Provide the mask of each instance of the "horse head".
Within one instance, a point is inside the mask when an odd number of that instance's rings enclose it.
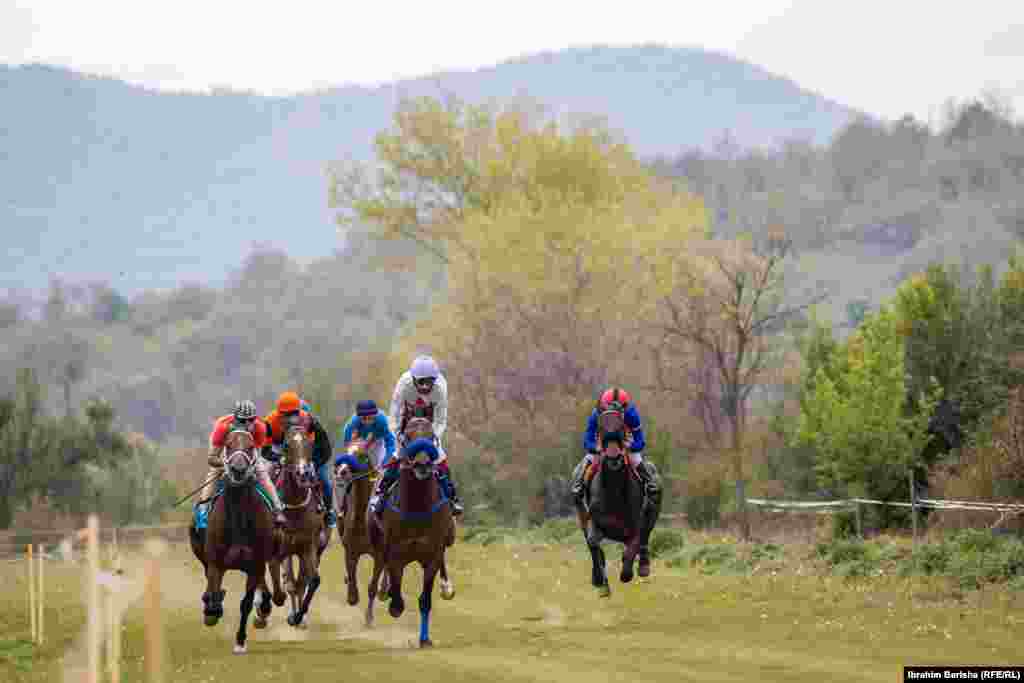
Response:
[[[254,477],[256,459],[253,453],[254,439],[248,431],[242,430],[233,430],[228,435],[225,441],[225,445],[223,461],[224,465],[224,479],[227,486],[232,487],[238,487],[246,484]]]
[[[313,486],[315,479],[312,460],[312,440],[303,427],[297,425],[289,427],[285,434],[283,442],[285,447],[284,454],[282,458],[282,469],[293,481],[299,488],[309,488]]]
[[[432,478],[436,469],[436,449],[433,455],[430,451],[433,446],[433,441],[421,438],[410,443],[403,452],[403,459],[400,467],[404,469],[411,469],[413,475],[417,481],[426,481]],[[423,442],[427,443],[431,448],[427,448]]]

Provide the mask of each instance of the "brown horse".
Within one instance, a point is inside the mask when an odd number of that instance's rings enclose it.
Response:
[[[373,555],[373,547],[369,539],[366,522],[366,513],[372,488],[379,475],[378,469],[371,461],[369,450],[371,440],[367,438],[353,439],[346,450],[348,458],[337,467],[335,480],[337,489],[334,498],[336,506],[340,507],[342,498],[345,498],[346,508],[344,516],[339,513],[341,521],[341,540],[345,550],[346,574],[346,582],[348,586],[348,604],[357,605],[359,601],[357,574],[358,562],[363,555]]]
[[[397,495],[392,492],[380,517],[371,513],[367,519],[368,534],[374,548],[374,566],[369,588],[367,624],[372,624],[374,603],[381,574],[386,569],[388,577],[389,614],[396,619],[404,612],[404,601],[401,594],[402,578],[405,566],[416,561],[423,567],[423,588],[419,599],[420,617],[420,647],[430,647],[429,626],[433,586],[437,573],[444,570],[445,549],[454,543],[455,528],[450,505],[436,476],[437,451],[432,438],[415,438],[402,450]]]
[[[271,561],[271,573],[280,577],[282,563],[286,563],[285,588],[291,599],[291,609],[287,621],[292,627],[305,628],[304,619],[321,581],[319,571],[320,558],[327,545],[327,533],[322,512],[317,508],[320,502],[316,494],[317,480],[312,460],[312,440],[300,426],[291,426],[284,435],[285,453],[282,458],[277,485],[288,523],[283,533],[277,555]],[[298,577],[294,571],[294,560],[297,556],[299,563]]]
[[[236,570],[247,574],[245,593],[240,603],[241,618],[234,648],[236,654],[246,653],[246,625],[258,591],[261,595],[257,619],[264,623],[272,610],[265,580],[267,564],[275,554],[276,546],[272,515],[256,486],[254,473],[257,462],[252,450],[253,438],[246,430],[234,430],[226,437],[224,457],[210,458],[210,465],[224,468],[225,493],[216,498],[209,515],[205,538],[197,533],[192,535],[192,550],[206,570],[207,586],[202,598],[204,622],[207,626],[214,626],[224,614],[223,601],[226,591],[221,588],[225,571]],[[276,595],[284,597],[277,577],[272,575]]]

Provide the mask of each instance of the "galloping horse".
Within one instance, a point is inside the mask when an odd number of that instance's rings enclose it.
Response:
[[[369,450],[370,438],[356,438],[348,445],[346,462],[338,465],[335,478],[336,489],[348,488],[347,492],[336,490],[334,498],[335,504],[340,507],[341,499],[346,499],[346,511],[343,516],[337,511],[342,521],[341,540],[345,550],[346,574],[346,582],[348,586],[348,604],[357,605],[359,601],[357,574],[358,562],[363,555],[373,555],[373,548],[368,534],[366,514],[372,487],[379,475],[378,467],[371,461]]]
[[[369,514],[367,521],[368,534],[374,549],[373,575],[370,581],[366,619],[367,625],[372,625],[374,603],[381,574],[386,568],[388,580],[387,588],[390,600],[389,614],[396,619],[405,611],[401,591],[404,568],[412,562],[419,562],[423,569],[423,588],[419,599],[420,617],[420,647],[430,647],[429,626],[434,581],[438,572],[442,572],[442,598],[451,599],[454,595],[444,564],[445,549],[454,544],[455,528],[450,504],[436,476],[436,460],[438,456],[429,420],[411,419],[405,434],[410,437],[401,452],[400,472],[397,489],[388,498],[381,516]]]
[[[624,543],[623,562],[620,579],[625,584],[633,579],[633,563],[641,548],[647,549],[650,535],[660,514],[660,501],[646,499],[641,481],[628,462],[628,457],[620,444],[610,443],[592,465],[596,472],[588,484],[589,505],[585,504],[577,509],[586,541],[592,557],[592,583],[599,591],[600,597],[608,597],[610,592],[605,555],[600,543],[606,539]],[[643,554],[638,573],[643,577],[650,575],[649,559]]]
[[[254,475],[256,459],[252,452],[253,438],[246,430],[234,430],[226,437],[224,457],[210,457],[210,466],[224,466],[225,493],[216,498],[209,515],[204,541],[199,534],[192,534],[192,550],[205,568],[208,586],[202,597],[204,622],[208,626],[214,626],[224,614],[223,602],[226,591],[222,589],[223,576],[228,569],[246,572],[246,590],[240,605],[241,617],[234,650],[236,654],[246,653],[246,625],[258,591],[261,597],[257,618],[264,626],[272,608],[269,600],[264,599],[267,589],[265,579],[267,567],[276,550],[272,515],[256,486]],[[281,597],[279,604],[283,604],[283,595],[277,575],[272,575],[275,594]]]
[[[280,577],[282,561],[287,563],[287,573],[284,579],[286,589],[291,598],[291,609],[287,621],[293,627],[304,628],[304,618],[321,581],[319,571],[319,560],[327,545],[327,536],[322,513],[318,509],[318,502],[315,493],[317,482],[312,460],[312,443],[301,426],[291,426],[286,432],[284,438],[285,450],[280,466],[280,474],[277,484],[288,524],[283,533],[277,555],[271,561],[271,573]],[[298,578],[294,572],[294,556],[299,558]]]

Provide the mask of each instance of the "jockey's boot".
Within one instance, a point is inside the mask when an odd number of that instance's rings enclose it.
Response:
[[[378,516],[382,513],[385,501],[388,494],[395,483],[397,483],[399,474],[397,468],[388,468],[379,481],[376,489],[369,503],[371,510]]]
[[[321,491],[324,508],[326,512],[325,520],[327,528],[335,528],[337,525],[337,517],[334,509],[333,492],[333,484],[330,478],[329,468],[330,464],[325,462],[317,471],[321,486]]]
[[[647,500],[652,504],[660,503],[661,492],[660,481],[655,465],[645,460],[636,469],[643,483]]]
[[[438,476],[439,481],[444,488],[445,493],[448,498],[451,505],[453,514],[458,517],[463,514],[464,510],[458,497],[454,484],[451,479],[450,472],[442,472]]]
[[[211,503],[208,501],[203,501],[205,502],[197,503],[194,507],[194,515],[193,526],[198,531],[207,529],[209,512]]]
[[[271,479],[265,467],[259,467],[257,470],[257,480],[270,499],[273,513],[273,522],[276,527],[285,527],[288,523],[284,513],[284,507],[274,483]]]
[[[572,475],[571,494],[577,507],[583,504],[585,493],[585,485],[584,478],[587,467],[593,458],[589,453],[576,467]]]

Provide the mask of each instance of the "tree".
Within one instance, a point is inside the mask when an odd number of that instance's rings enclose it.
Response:
[[[15,510],[26,501],[36,483],[35,476],[36,457],[46,444],[47,436],[43,411],[44,392],[33,371],[29,369],[18,369],[16,387],[13,395],[0,399],[0,528],[10,528]]]
[[[704,244],[702,249],[694,248],[692,258],[678,254],[669,273],[654,274],[660,290],[656,298],[660,319],[658,326],[664,348],[673,349],[675,355],[686,355],[691,347],[701,350],[716,370],[723,411],[730,430],[731,469],[737,485],[743,537],[750,537],[745,503],[744,438],[748,400],[753,389],[766,381],[773,348],[772,337],[802,311],[826,297],[821,295],[802,305],[786,306],[783,299],[783,266],[793,243],[777,230],[765,240],[755,241],[745,239]]]
[[[857,495],[865,495],[883,500],[902,498],[908,472],[920,464],[920,454],[930,438],[928,427],[930,413],[942,392],[936,383],[916,398],[924,410],[917,412],[908,410],[908,398],[904,383],[904,351],[899,316],[884,305],[878,312],[869,315],[836,357],[842,363],[818,368],[809,400],[803,404],[795,443],[814,447],[818,456],[817,471],[822,485]]]

